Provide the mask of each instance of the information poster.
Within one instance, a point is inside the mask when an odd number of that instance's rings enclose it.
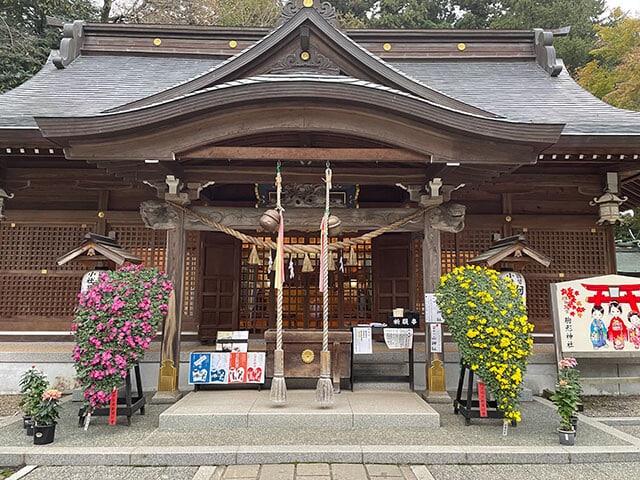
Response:
[[[373,353],[372,344],[372,330],[370,326],[357,326],[353,328],[353,351],[354,355],[361,354],[369,354]]]
[[[386,345],[389,349],[409,349],[413,347],[413,328],[388,328],[390,327],[384,329],[384,338]]]
[[[425,322],[430,323],[444,323],[444,320],[441,315],[439,307],[437,303],[436,294],[434,293],[425,293]]]

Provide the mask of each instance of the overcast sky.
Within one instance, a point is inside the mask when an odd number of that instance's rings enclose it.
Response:
[[[638,17],[640,16],[640,0],[606,0],[607,5],[611,8],[620,7],[624,11],[630,12],[633,16]]]

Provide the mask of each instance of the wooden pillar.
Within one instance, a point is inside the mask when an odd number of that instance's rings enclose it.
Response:
[[[158,391],[152,400],[156,403],[172,403],[180,399],[179,384],[180,345],[184,290],[184,279],[186,246],[185,213],[180,209],[175,209],[176,218],[175,227],[167,231],[166,268],[167,275],[173,283],[173,291],[169,304],[169,311],[163,325],[161,352],[161,360],[158,383]]]
[[[424,293],[435,293],[440,280],[441,272],[441,240],[440,231],[434,228],[431,216],[432,212],[428,210],[425,214],[424,227],[423,254],[423,281]],[[427,378],[427,389],[423,397],[429,402],[438,403],[450,403],[451,399],[447,392],[444,371],[444,353],[431,352],[429,324],[425,322],[425,345],[427,353],[427,361],[425,366]],[[439,341],[442,345],[442,337]]]
[[[99,193],[98,202],[98,220],[96,226],[96,232],[97,234],[106,236],[108,234],[107,229],[107,222],[106,213],[109,207],[109,190],[103,190]]]

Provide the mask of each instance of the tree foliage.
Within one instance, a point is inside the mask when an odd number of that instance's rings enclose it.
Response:
[[[522,29],[541,28],[548,30],[568,26],[572,27],[570,33],[565,37],[559,37],[555,39],[554,44],[559,58],[562,58],[570,72],[587,63],[589,59],[589,52],[593,47],[595,39],[594,27],[604,12],[604,0],[551,0],[543,2],[536,0],[506,0],[501,3],[504,7],[503,14],[495,17],[488,26],[492,28]]]
[[[89,0],[0,0],[0,92],[16,87],[37,72],[43,65],[51,49],[58,48],[60,40],[60,32],[58,28],[47,26],[47,16],[67,21],[77,19],[94,20],[98,19],[98,11]]]
[[[281,10],[281,3],[277,0],[137,0],[132,3],[119,3],[113,6],[119,13],[110,17],[119,21],[133,23],[177,24],[200,25],[245,26],[275,26]]]
[[[335,0],[331,2],[336,8],[343,25],[352,28],[362,27],[375,28],[407,28],[526,29],[541,28],[549,30],[571,25],[571,31],[567,36],[557,38],[555,44],[559,57],[563,59],[567,67],[571,71],[587,63],[595,37],[593,28],[604,12],[604,0],[486,0]]]
[[[586,89],[598,97],[617,107],[640,111],[640,19],[630,18],[619,9],[615,9],[607,24],[595,26],[597,37],[596,48],[590,52],[594,58],[582,68],[577,71],[578,82]]]

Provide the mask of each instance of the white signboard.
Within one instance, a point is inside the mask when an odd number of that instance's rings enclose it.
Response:
[[[628,277],[616,275],[603,276],[551,284],[551,299],[553,308],[556,339],[564,353],[579,352],[598,352],[640,352],[640,278]]]
[[[522,296],[526,305],[526,282],[524,276],[520,273],[512,271],[503,271],[499,273],[501,277],[510,279],[516,286],[517,289]]]
[[[436,297],[435,293],[425,293],[425,323],[443,323],[444,321],[441,315],[439,307]]]
[[[104,270],[95,270],[87,272],[83,276],[81,282],[81,293],[85,293],[94,285],[99,282],[99,274],[107,272]]]
[[[442,323],[429,323],[430,347],[430,352],[435,353],[442,353]]]
[[[408,349],[412,348],[413,344],[413,329],[409,328],[384,328],[384,337],[386,345],[390,349]]]
[[[370,326],[357,326],[353,328],[353,354],[369,354],[373,353],[372,344],[372,330]]]

